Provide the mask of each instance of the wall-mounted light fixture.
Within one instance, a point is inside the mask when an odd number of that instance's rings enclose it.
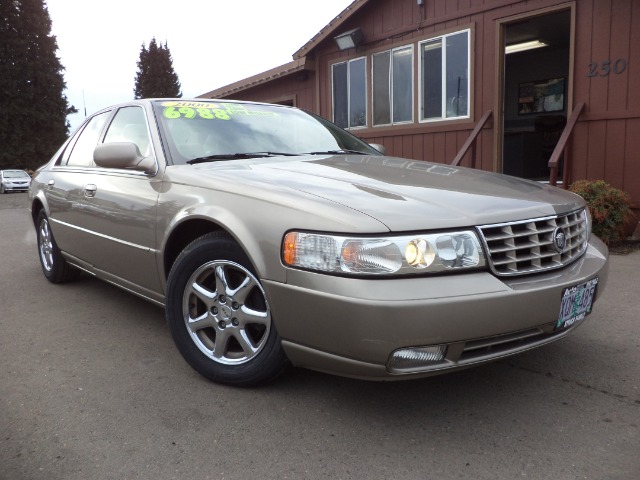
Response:
[[[529,50],[544,47],[549,45],[539,40],[534,40],[510,45],[505,46],[505,54],[507,54]]]
[[[362,42],[363,38],[363,34],[360,28],[356,28],[335,37],[334,38],[339,50],[343,51],[352,48],[359,46]]]

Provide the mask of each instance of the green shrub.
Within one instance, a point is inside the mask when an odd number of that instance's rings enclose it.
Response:
[[[585,199],[590,210],[593,222],[593,232],[608,245],[612,245],[624,240],[633,218],[633,214],[630,208],[630,198],[628,194],[611,186],[602,180],[579,180],[572,184],[568,190],[579,195]]]

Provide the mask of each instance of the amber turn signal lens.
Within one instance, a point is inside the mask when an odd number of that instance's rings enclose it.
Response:
[[[286,234],[283,242],[283,259],[284,263],[290,265],[294,265],[296,261],[297,243],[297,233],[291,232]]]

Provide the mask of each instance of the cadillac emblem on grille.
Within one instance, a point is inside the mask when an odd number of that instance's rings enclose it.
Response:
[[[566,245],[566,236],[563,229],[561,228],[556,228],[554,232],[553,233],[553,237],[554,245],[558,252],[562,253]]]

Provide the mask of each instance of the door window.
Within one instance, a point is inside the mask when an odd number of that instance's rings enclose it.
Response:
[[[67,157],[62,159],[61,165],[89,167],[94,167],[93,153],[97,144],[102,130],[109,116],[109,112],[103,112],[90,119],[80,134]]]
[[[123,142],[130,142],[136,144],[142,156],[148,156],[150,153],[150,138],[147,126],[147,121],[143,109],[139,107],[123,107],[118,110],[105,135],[104,143]]]

